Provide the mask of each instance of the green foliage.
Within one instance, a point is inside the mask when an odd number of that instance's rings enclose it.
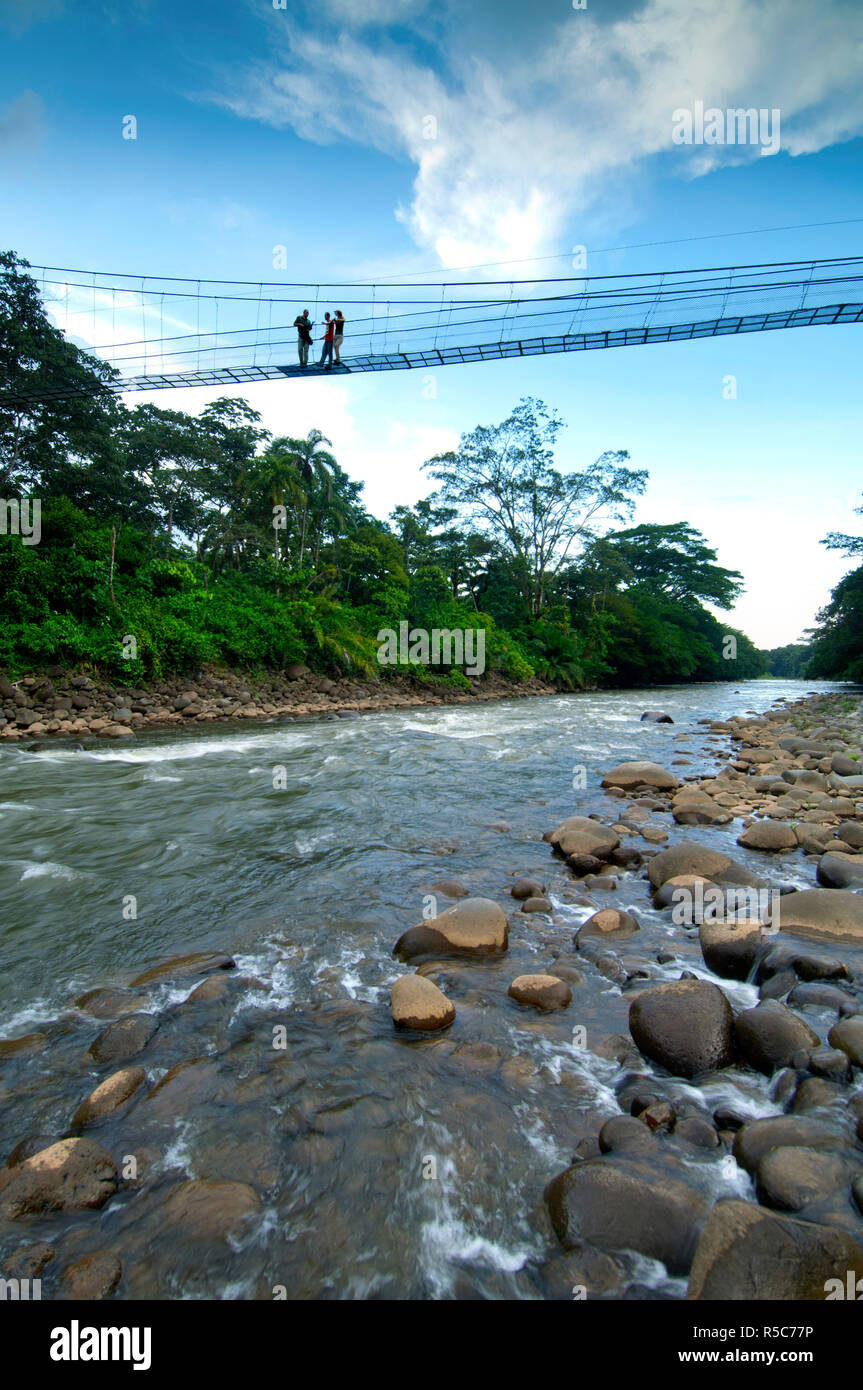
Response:
[[[783,647],[760,652],[766,667],[766,674],[772,677],[790,679],[800,679],[805,676],[807,667],[812,655],[812,645],[799,643],[801,644],[789,644]]]
[[[578,471],[560,472],[553,451],[563,422],[539,400],[523,399],[499,425],[481,426],[463,436],[458,450],[428,460],[438,493],[394,512],[389,526],[368,515],[361,501],[362,485],[343,472],[321,430],[272,438],[249,402],[222,397],[194,415],[149,404],[127,409],[112,392],[113,371],[68,342],[47,317],[25,262],[8,252],[0,256],[0,496],[41,499],[41,539],[36,546],[0,532],[0,664],[14,673],[54,662],[102,669],[127,682],[158,674],[194,672],[207,662],[262,670],[302,659],[331,674],[406,675],[433,688],[466,690],[472,683],[464,670],[438,664],[380,667],[376,633],[404,622],[423,631],[482,629],[487,669],[518,683],[539,675],[565,689],[614,683],[743,678],[763,670],[760,656],[740,633],[733,664],[722,653],[729,632],[701,604],[730,607],[740,591],[740,575],[721,568],[702,536],[684,522],[603,533],[629,517],[647,474],[629,467],[627,451],[608,451]],[[863,658],[847,628],[854,586],[844,580],[813,659],[851,670]],[[126,660],[129,636],[138,644],[135,660]]]
[[[812,655],[805,674],[811,678],[828,678],[863,682],[863,565],[847,574],[832,591],[831,602],[817,615],[818,624],[812,645]]]

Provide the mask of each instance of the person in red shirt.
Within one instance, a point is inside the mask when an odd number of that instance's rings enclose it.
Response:
[[[344,338],[345,326],[345,320],[341,310],[337,310],[334,317],[335,327],[334,347],[335,353],[335,365],[341,365],[340,352],[341,346]]]
[[[325,361],[329,359],[326,366],[326,370],[331,370],[332,366],[334,342],[336,325],[329,312],[325,312],[324,325],[325,330],[324,334],[323,349],[320,361],[318,366],[323,366]]]

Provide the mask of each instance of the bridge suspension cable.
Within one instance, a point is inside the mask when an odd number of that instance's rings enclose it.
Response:
[[[118,392],[189,386],[214,386],[319,374],[317,366],[300,367],[293,318],[307,306],[320,321],[325,308],[344,310],[347,326],[340,369],[361,372],[428,368],[462,363],[820,325],[863,322],[863,257],[845,257],[597,276],[576,275],[517,280],[441,280],[401,285],[388,281],[309,283],[195,279],[38,266],[30,269],[56,322],[77,344],[105,361],[117,374],[110,386]],[[323,339],[319,321],[315,339]]]

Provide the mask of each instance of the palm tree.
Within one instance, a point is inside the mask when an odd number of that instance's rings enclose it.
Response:
[[[289,446],[291,441],[279,438],[273,441],[258,459],[250,482],[253,493],[266,498],[272,507],[273,545],[275,562],[280,562],[279,528],[276,523],[276,508],[282,508],[287,512],[288,505],[293,508],[302,507],[304,516],[307,505],[307,496],[301,484],[301,459]],[[275,590],[278,594],[278,582]]]
[[[273,448],[277,445],[282,447],[296,458],[303,486],[307,490],[302,512],[299,563],[301,568],[305,552],[308,509],[308,489],[316,482],[326,484],[329,492],[337,465],[334,456],[323,445],[331,446],[331,442],[318,429],[312,429],[304,439],[286,437],[273,441]]]

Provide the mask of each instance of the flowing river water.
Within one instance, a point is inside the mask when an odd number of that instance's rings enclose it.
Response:
[[[611,824],[621,809],[598,788],[603,771],[622,760],[646,757],[689,777],[721,766],[727,745],[698,722],[756,710],[811,688],[800,682],[768,681],[551,697],[373,714],[353,719],[227,726],[137,737],[131,744],[0,748],[0,1031],[5,1039],[40,1029],[51,1042],[37,1055],[6,1058],[0,1071],[3,1155],[28,1134],[62,1137],[78,1104],[106,1073],[86,1053],[104,1023],[73,1007],[73,1000],[95,986],[120,985],[167,956],[199,950],[224,950],[237,962],[222,1000],[187,1002],[199,978],[156,984],[136,1004],[158,1016],[160,1029],[139,1059],[152,1082],[186,1058],[205,1059],[163,1104],[145,1099],[92,1134],[119,1162],[131,1154],[137,1175],[100,1212],[41,1219],[27,1237],[51,1239],[67,1255],[109,1246],[123,1258],[121,1297],[224,1297],[355,1298],[547,1298],[557,1249],[542,1202],[543,1187],[569,1163],[575,1146],[618,1109],[614,1088],[624,1071],[608,1039],[627,1032],[627,991],[574,952],[573,931],[594,910],[541,835],[569,814],[600,812]],[[509,954],[499,959],[442,962],[431,975],[457,1005],[457,1020],[445,1034],[421,1038],[395,1034],[389,1012],[389,986],[406,969],[391,954],[396,938],[421,918],[433,884],[456,878],[474,895],[497,899],[511,918]],[[621,947],[626,968],[673,980],[686,968],[708,979],[696,938],[651,907],[641,868],[598,901],[635,912],[643,930]],[[248,1182],[261,1204],[236,1237],[172,1239],[163,1195],[185,1178]],[[585,976],[568,1008],[545,1016],[515,1003],[506,992],[516,974],[553,970],[555,960],[577,966]],[[753,1115],[778,1113],[764,1078],[743,1072],[692,1095],[695,1114],[731,1095]],[[752,1192],[731,1156],[719,1150],[689,1158],[701,1186],[714,1195]],[[626,1264],[630,1297],[682,1296],[686,1284],[634,1256]],[[547,883],[555,916],[522,915],[508,890],[523,873]],[[764,858],[737,849],[733,826],[680,833],[716,845],[764,872]],[[781,881],[810,886],[814,871],[796,856]],[[754,986],[722,982],[735,1006],[756,1002]],[[643,709],[666,709],[675,725],[639,723]],[[22,1238],[0,1232],[0,1256]]]

